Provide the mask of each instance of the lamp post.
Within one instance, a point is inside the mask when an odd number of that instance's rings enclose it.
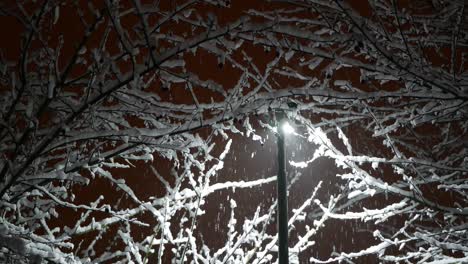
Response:
[[[278,226],[278,254],[279,264],[289,264],[288,239],[288,210],[287,187],[286,169],[285,150],[285,135],[293,132],[293,128],[289,124],[283,114],[281,117],[278,124],[277,129],[277,140],[278,162],[277,189],[277,212],[278,218],[277,222]]]

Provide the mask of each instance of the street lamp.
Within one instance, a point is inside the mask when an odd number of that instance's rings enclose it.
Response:
[[[287,188],[285,151],[285,147],[284,143],[286,134],[290,134],[294,132],[293,128],[288,122],[286,117],[284,117],[284,114],[281,114],[277,128],[277,139],[278,161],[277,191],[277,210],[278,218],[277,222],[278,226],[278,254],[279,264],[288,264],[289,260],[288,243],[288,211]]]

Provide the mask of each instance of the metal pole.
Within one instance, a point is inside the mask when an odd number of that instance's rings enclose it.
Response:
[[[288,212],[287,189],[287,184],[285,164],[285,154],[284,137],[284,133],[281,128],[285,121],[287,120],[282,117],[277,128],[278,134],[277,138],[278,160],[277,192],[278,204],[277,202],[278,226],[278,244],[279,252],[278,254],[279,264],[288,264]]]

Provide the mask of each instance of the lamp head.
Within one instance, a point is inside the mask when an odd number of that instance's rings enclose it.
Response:
[[[280,128],[282,133],[287,134],[291,134],[295,132],[294,128],[288,123],[290,122],[284,121],[282,123],[281,121]]]

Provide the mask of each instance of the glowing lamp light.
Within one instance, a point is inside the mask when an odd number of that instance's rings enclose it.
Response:
[[[281,129],[284,134],[291,134],[295,132],[294,128],[287,122],[285,122],[281,125]]]

